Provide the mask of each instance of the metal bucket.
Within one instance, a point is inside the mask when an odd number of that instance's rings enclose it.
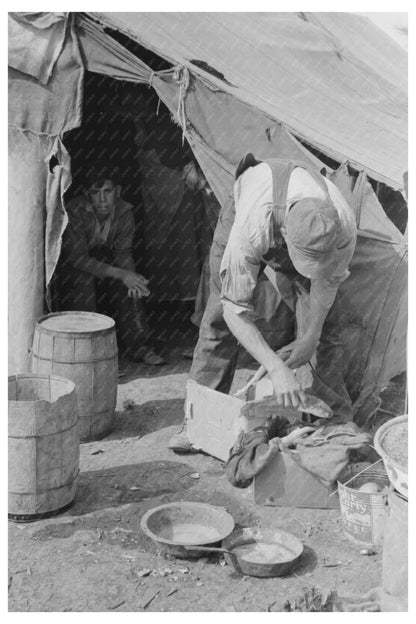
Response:
[[[374,439],[374,446],[376,451],[383,459],[387,474],[393,487],[407,499],[408,493],[407,445],[406,448],[406,458],[403,464],[398,463],[398,461],[389,455],[385,447],[385,440],[395,427],[406,427],[407,432],[408,415],[402,415],[394,418],[384,424],[376,431]]]
[[[366,546],[377,546],[382,544],[388,508],[388,494],[389,480],[384,469],[377,467],[369,469],[346,485],[338,481],[338,488],[340,507],[344,533],[349,540],[359,545]],[[376,482],[382,487],[386,487],[385,491],[377,493],[359,492],[358,488],[369,481]],[[349,480],[354,474],[359,472],[358,467],[345,481]]]

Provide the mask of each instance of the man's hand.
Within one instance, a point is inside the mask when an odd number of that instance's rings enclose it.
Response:
[[[305,336],[300,337],[291,343],[285,346],[279,353],[280,358],[285,362],[286,366],[292,369],[296,369],[310,361],[319,342],[319,337],[303,335]]]
[[[294,374],[292,372],[283,362],[280,361],[276,368],[269,372],[270,376],[276,396],[278,405],[284,407],[292,407],[296,408],[304,406],[302,402],[306,400],[306,396]]]
[[[141,275],[131,270],[123,269],[121,272],[120,278],[121,280],[128,290],[128,295],[135,298],[139,297],[147,297],[150,293],[150,292],[147,286],[149,281]]]
[[[128,288],[128,297],[132,298],[136,300],[140,299],[144,296],[141,291],[134,289],[130,288],[129,290]]]

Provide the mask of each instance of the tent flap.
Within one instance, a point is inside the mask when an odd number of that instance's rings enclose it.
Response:
[[[45,159],[52,147],[52,138],[45,136],[39,137],[32,133],[24,132],[17,128],[9,127],[9,178],[8,261],[11,272],[8,284],[9,332],[9,374],[30,371],[30,360],[29,349],[31,348],[35,322],[43,314],[44,294],[44,264],[45,190],[47,170],[45,166]]]
[[[86,22],[85,20],[80,23],[77,29],[80,44],[82,48],[86,62],[86,68],[88,71],[110,76],[115,79],[141,83],[148,83],[152,72],[149,67],[112,38],[105,35],[99,27],[91,22]]]
[[[45,252],[45,287],[48,288],[50,282],[58,261],[61,249],[62,235],[68,221],[63,199],[65,193],[70,186],[72,179],[71,174],[70,157],[61,140],[57,136],[52,147],[45,160],[47,166],[46,199]],[[56,163],[52,170],[50,165],[51,161]]]
[[[53,70],[46,84],[25,72],[26,66],[17,68],[9,67],[9,125],[13,125],[24,130],[29,130],[38,134],[45,134],[55,136],[79,126],[81,122],[81,116],[84,70],[73,22],[72,15],[68,17],[68,25],[65,29],[65,40],[61,51],[56,61],[53,65]],[[39,35],[35,38],[43,40],[44,33],[49,33],[50,29],[42,30],[38,29],[25,41],[25,49],[27,53],[31,52],[31,36]],[[18,53],[19,48],[14,48],[17,39],[12,38],[9,49]],[[62,23],[58,22],[57,27]]]
[[[39,13],[33,14],[9,13],[8,22],[8,31],[9,47],[8,66],[35,78],[44,85],[48,83],[57,60],[63,49],[68,19],[68,14]]]
[[[403,175],[407,169],[407,54],[394,42],[386,43],[386,35],[365,18],[348,13],[306,14],[306,19],[298,13],[113,13],[87,13],[93,19],[125,34],[172,63],[188,67],[194,74],[209,79],[215,86],[282,123],[294,134],[340,162],[347,160],[366,170],[371,177],[397,189],[403,188]]]

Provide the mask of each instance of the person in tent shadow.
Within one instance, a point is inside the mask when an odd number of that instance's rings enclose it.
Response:
[[[165,360],[155,352],[150,337],[143,299],[149,295],[148,280],[136,272],[132,255],[132,244],[135,227],[132,206],[121,198],[121,188],[118,183],[119,177],[117,169],[106,166],[95,165],[84,174],[84,192],[70,201],[67,206],[69,222],[64,234],[59,273],[60,277],[61,309],[105,313],[115,319],[119,346],[122,356],[154,366],[165,364]]]
[[[346,422],[353,419],[352,404],[345,386],[343,360],[344,350],[340,332],[346,321],[338,291],[339,286],[349,275],[348,267],[354,252],[357,234],[356,222],[352,211],[335,185],[310,165],[292,160],[274,159],[259,161],[251,153],[240,161],[236,171],[233,196],[224,205],[221,211],[210,251],[210,293],[201,324],[190,373],[191,379],[202,385],[224,393],[229,392],[236,367],[239,343],[268,371],[279,406],[300,408],[306,397],[303,387],[293,370],[309,364],[312,378],[311,393],[324,401],[332,408],[334,415],[330,422]],[[266,265],[271,268],[281,295],[291,308],[296,307],[297,337],[279,355],[269,347],[255,323],[254,297],[259,275]],[[181,428],[170,440],[168,447],[176,452],[188,452],[192,450],[187,434],[186,418]]]
[[[210,187],[200,167],[195,161],[191,161],[184,166],[182,176],[187,188],[191,190],[195,197],[199,197],[202,201],[204,208],[205,227],[201,228],[200,245],[201,243],[201,255],[203,259],[202,269],[195,301],[195,308],[191,318],[192,323],[199,328],[209,296],[209,283],[210,279],[209,264],[209,251],[221,207],[214,193]],[[189,347],[182,352],[183,357],[189,359],[193,359],[194,347]]]

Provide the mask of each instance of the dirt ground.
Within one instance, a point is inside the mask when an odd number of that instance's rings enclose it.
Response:
[[[9,610],[13,612],[55,611],[98,612],[115,611],[192,612],[246,612],[281,611],[285,601],[294,599],[313,586],[319,589],[336,589],[339,594],[363,593],[381,583],[381,552],[371,556],[360,555],[360,548],[350,543],[343,535],[339,510],[315,510],[256,506],[251,487],[240,491],[227,482],[222,462],[204,454],[176,455],[166,448],[169,438],[183,418],[183,404],[190,361],[182,357],[183,344],[168,351],[169,364],[159,369],[121,361],[116,421],[113,432],[102,441],[81,444],[80,476],[75,503],[70,510],[59,516],[27,524],[9,523]],[[285,529],[304,541],[304,551],[299,566],[286,577],[266,579],[241,576],[225,563],[222,555],[212,555],[195,560],[166,559],[140,529],[140,519],[147,510],[161,504],[177,500],[200,501],[223,507],[232,515],[237,525]],[[402,376],[392,382],[383,396],[381,419],[403,412],[404,381]],[[243,364],[236,373],[234,387],[241,387],[250,377],[255,366]]]

